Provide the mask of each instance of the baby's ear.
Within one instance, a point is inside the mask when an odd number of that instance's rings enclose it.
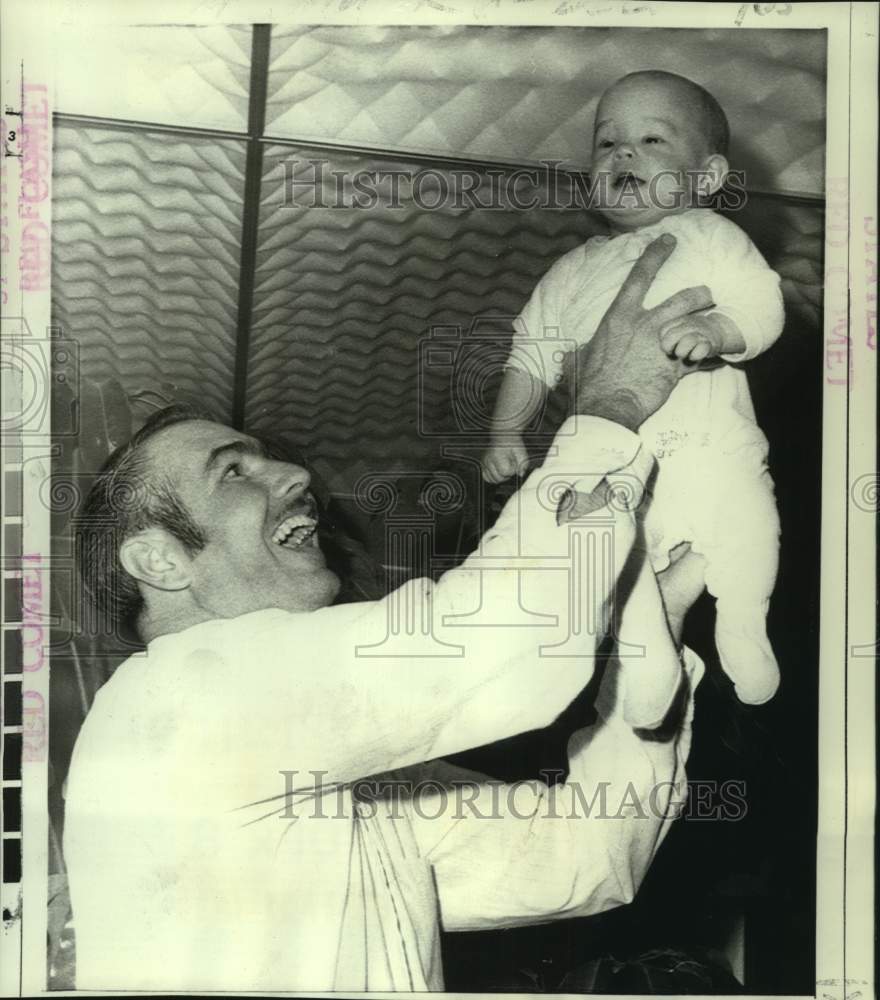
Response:
[[[701,174],[698,186],[700,195],[706,197],[714,194],[722,187],[729,172],[729,165],[727,160],[722,154],[712,154],[706,158],[701,166]]]

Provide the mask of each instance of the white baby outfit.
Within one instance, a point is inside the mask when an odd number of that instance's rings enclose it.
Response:
[[[645,540],[655,573],[668,566],[670,550],[685,540],[707,560],[706,585],[717,601],[716,641],[721,661],[743,701],[759,705],[774,695],[780,678],[766,633],[766,614],[777,574],[779,526],[771,479],[766,464],[768,444],[757,424],[744,370],[735,365],[765,351],[780,335],[785,317],[778,278],[740,227],[707,209],[693,209],[631,233],[595,237],[561,257],[542,278],[514,325],[515,334],[508,365],[523,369],[552,388],[561,377],[565,354],[590,339],[634,264],[649,243],[665,232],[675,236],[678,244],[648,291],[644,304],[649,309],[683,288],[704,285],[711,290],[716,309],[736,323],[747,345],[740,355],[725,355],[719,368],[685,375],[662,408],[643,425],[639,433],[659,462],[652,498],[644,516]]]

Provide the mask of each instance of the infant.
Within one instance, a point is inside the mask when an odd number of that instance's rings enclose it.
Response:
[[[745,374],[738,365],[767,349],[780,335],[784,318],[779,279],[739,227],[701,205],[725,183],[729,128],[721,106],[706,90],[686,78],[665,72],[645,71],[624,76],[605,92],[597,108],[590,169],[599,209],[611,227],[611,235],[595,237],[560,258],[540,281],[519,317],[492,423],[492,443],[483,458],[483,478],[496,483],[522,469],[528,458],[521,436],[561,374],[565,341],[583,344],[591,338],[631,268],[648,244],[665,232],[674,235],[678,245],[648,292],[644,305],[649,309],[682,288],[704,285],[710,289],[715,307],[669,323],[660,333],[663,350],[702,369],[685,375],[664,405],[638,432],[658,462],[656,479],[642,515],[646,551],[655,574],[669,567],[671,554],[689,550],[703,558],[706,585],[718,604],[715,637],[720,659],[742,702],[760,704],[771,698],[779,685],[779,670],[766,634],[766,615],[777,572],[779,529],[772,482],[766,464],[768,445],[756,422]],[[702,588],[703,577],[685,600],[663,591],[673,632]]]

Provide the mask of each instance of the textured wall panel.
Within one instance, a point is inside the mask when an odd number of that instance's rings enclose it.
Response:
[[[208,27],[146,25],[134,26],[105,26],[91,23],[87,26],[57,25],[56,46],[56,110],[63,112],[191,127],[205,127],[242,131],[246,128],[252,27],[215,25]],[[84,57],[88,62],[88,72],[83,71]]]
[[[470,211],[449,207],[427,212],[401,194],[401,208],[312,207],[316,194],[304,185],[296,188],[297,208],[283,205],[283,161],[302,163],[315,153],[278,147],[268,150],[260,230],[248,389],[247,422],[254,428],[283,430],[313,459],[326,458],[352,483],[361,471],[404,463],[434,463],[439,446],[433,435],[455,430],[450,410],[450,369],[420,364],[419,346],[434,327],[460,326],[466,333],[477,316],[501,315],[508,324],[549,262],[600,227],[586,213]],[[364,160],[338,155],[324,169],[325,180],[335,171],[403,169],[418,172],[417,165]],[[333,183],[319,190],[326,205],[334,203]],[[313,168],[297,169],[297,180],[315,176]],[[436,192],[424,185],[423,200],[433,204]],[[383,198],[391,197],[385,184]]]
[[[824,189],[825,33],[821,31],[582,28],[274,26],[266,130],[272,136],[365,145],[372,148],[520,162],[554,159],[585,165],[598,95],[617,77],[633,70],[655,68],[681,73],[708,87],[727,110],[734,137],[732,164],[747,171],[749,188],[820,194]]]
[[[244,161],[244,145],[231,141],[187,140],[155,134],[65,127],[56,128],[54,157],[53,310],[54,322],[79,343],[83,370],[93,381],[117,380],[129,394],[174,385],[209,406],[219,417],[230,417],[236,323]]]

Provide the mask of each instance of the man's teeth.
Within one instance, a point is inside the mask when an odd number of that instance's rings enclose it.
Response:
[[[295,548],[300,546],[313,536],[317,527],[317,523],[313,518],[303,514],[290,515],[282,521],[275,530],[271,540],[276,544]]]

